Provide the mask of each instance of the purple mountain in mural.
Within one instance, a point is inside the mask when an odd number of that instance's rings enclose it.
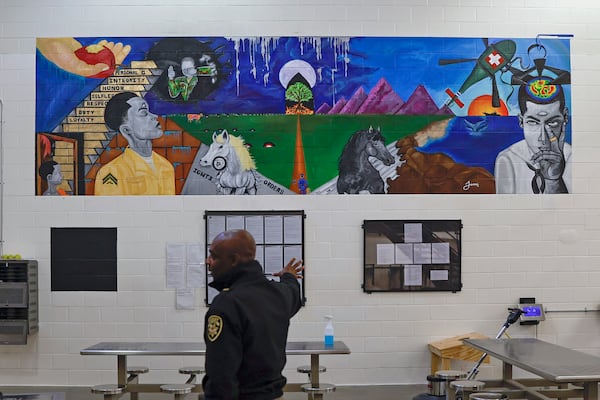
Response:
[[[395,92],[386,80],[385,78],[381,78],[369,93],[367,97],[356,114],[393,114],[392,110],[402,105],[404,102]]]
[[[444,104],[438,111],[436,114],[441,115],[455,115],[453,111],[447,106],[449,105]]]
[[[381,78],[367,95],[363,87],[359,87],[349,100],[342,98],[331,107],[327,103],[323,103],[316,112],[318,114],[387,114],[410,115],[454,115],[450,108],[445,105],[439,109],[427,90],[423,85],[419,85],[411,95],[406,103],[401,98],[393,89],[389,84],[385,78]]]
[[[358,110],[367,98],[367,95],[362,86],[353,94],[353,95],[343,108],[338,114],[359,114]]]
[[[437,114],[439,109],[424,86],[423,85],[419,85],[412,94],[404,105],[398,110],[397,114],[412,115],[430,115]]]
[[[327,114],[332,108],[328,103],[324,103],[314,112],[317,114]]]
[[[339,112],[343,109],[347,102],[345,98],[342,97],[340,100],[335,103],[333,107],[329,110],[328,114],[339,114]]]

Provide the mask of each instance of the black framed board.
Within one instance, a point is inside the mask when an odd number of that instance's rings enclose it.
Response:
[[[51,291],[101,291],[116,292],[118,287],[117,280],[117,228],[113,227],[52,227],[50,231],[51,237]]]
[[[205,236],[206,240],[205,255],[207,259],[210,246],[214,238],[220,233],[226,230],[237,229],[244,229],[250,232],[255,239],[257,248],[256,259],[261,265],[265,276],[269,279],[278,280],[272,273],[280,271],[291,258],[304,259],[304,225],[305,215],[304,211],[292,210],[282,211],[205,211]],[[206,267],[206,296],[205,301],[208,306],[219,292],[208,285],[214,279]],[[304,279],[298,279],[301,289],[302,305],[306,302]]]
[[[461,220],[364,220],[363,226],[364,236],[364,271],[363,290],[368,293],[375,292],[435,291],[447,291],[456,292],[461,290],[461,234],[462,224]]]

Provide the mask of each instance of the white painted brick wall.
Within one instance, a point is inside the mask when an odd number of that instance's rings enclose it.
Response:
[[[292,321],[290,339],[321,339],[324,313],[335,315],[336,336],[350,345],[352,355],[324,357],[328,380],[340,384],[424,383],[430,367],[426,343],[474,330],[494,337],[505,319],[507,307],[516,303],[519,297],[534,296],[551,310],[596,310],[600,304],[600,195],[598,118],[600,77],[600,2],[552,0],[431,0],[427,1],[375,0],[242,1],[164,0],[3,0],[0,4],[0,99],[4,106],[4,251],[40,260],[40,332],[25,346],[0,346],[0,385],[87,385],[110,382],[114,377],[115,360],[110,357],[80,357],[79,350],[100,340],[202,340],[204,292],[199,291],[195,311],[174,310],[174,291],[165,288],[164,251],[166,241],[203,241],[203,210],[256,210],[301,209],[306,211],[306,305]],[[577,194],[562,196],[345,196],[227,198],[208,196],[93,198],[42,198],[34,196],[35,38],[65,36],[281,36],[288,35],[533,37],[540,33],[574,33],[572,42],[574,183]],[[463,219],[463,290],[458,293],[366,293],[362,293],[362,223],[364,219],[434,219]],[[50,227],[118,226],[119,293],[50,292]],[[539,328],[512,326],[511,335],[537,338],[600,355],[597,312],[550,313]],[[133,359],[154,369],[148,379],[182,380],[174,370],[179,366],[199,362],[181,357]],[[292,382],[306,379],[294,370],[309,360],[290,356],[286,373]],[[483,366],[480,378],[499,377],[499,363]],[[469,369],[471,363],[457,363],[457,368]]]

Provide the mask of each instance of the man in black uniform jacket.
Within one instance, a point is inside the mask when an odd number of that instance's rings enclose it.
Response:
[[[205,329],[204,338],[206,345],[205,375],[203,381],[204,396],[206,400],[223,399],[273,400],[281,397],[287,379],[281,374],[287,360],[285,350],[290,319],[301,307],[299,278],[303,269],[302,261],[290,260],[282,270],[274,275],[281,277],[279,282],[270,281],[264,276],[262,267],[255,259],[256,245],[253,237],[246,230],[232,230],[220,233],[212,242],[206,264],[214,278],[210,285],[221,292],[213,299],[205,318]]]

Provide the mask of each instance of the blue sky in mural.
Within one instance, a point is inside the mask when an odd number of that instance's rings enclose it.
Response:
[[[476,59],[487,49],[482,38],[418,38],[332,37],[232,38],[212,37],[195,39],[208,44],[218,56],[220,71],[218,86],[205,97],[183,104],[165,100],[158,93],[149,92],[146,96],[152,112],[162,115],[173,113],[259,113],[285,113],[284,97],[285,89],[279,81],[279,72],[284,65],[294,59],[305,60],[315,70],[316,82],[313,88],[315,110],[325,103],[331,106],[342,98],[348,99],[361,87],[368,93],[383,77],[405,102],[419,85],[423,85],[440,108],[449,98],[446,89],[456,92],[476,65],[475,60],[439,66],[439,59]],[[60,70],[37,52],[36,132],[51,131],[93,90],[101,83],[100,79],[79,77]],[[570,45],[568,39],[541,38],[538,43],[544,45],[546,65],[570,71]],[[131,45],[132,49],[123,63],[127,65],[136,60],[145,60],[148,53],[162,38],[106,37],[107,40]],[[531,67],[536,53],[527,50],[536,43],[536,38],[526,39],[510,39],[517,44],[512,66],[521,70]],[[510,115],[518,114],[514,87],[509,84],[511,73],[496,74],[498,90],[501,98],[506,101]],[[491,93],[491,79],[485,78],[468,88],[461,98],[466,103],[480,95]],[[100,38],[75,38],[83,45],[96,43]],[[466,115],[467,110],[453,106],[452,110],[458,115]],[[565,84],[566,103],[570,105],[570,86]],[[503,39],[489,39],[490,45]]]

